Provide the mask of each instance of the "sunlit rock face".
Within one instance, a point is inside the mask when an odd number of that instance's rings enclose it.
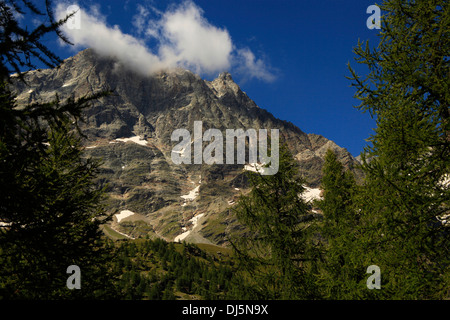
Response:
[[[202,131],[212,128],[220,130],[225,135],[225,129],[278,129],[281,140],[286,142],[311,188],[319,188],[322,167],[327,149],[331,148],[346,167],[353,168],[357,162],[346,149],[319,135],[305,133],[290,122],[279,120],[266,110],[259,108],[233,80],[231,74],[224,72],[210,82],[187,70],[181,69],[165,70],[149,76],[143,76],[128,70],[112,57],[101,57],[92,50],[87,49],[64,61],[59,68],[32,71],[25,74],[26,84],[17,81],[12,88],[17,95],[16,99],[18,106],[38,101],[51,101],[58,95],[61,102],[70,97],[77,98],[112,89],[114,94],[91,102],[83,115],[84,121],[80,126],[84,135],[85,155],[102,159],[103,163],[97,180],[100,187],[107,185],[106,209],[110,215],[120,215],[105,228],[105,233],[116,238],[160,237],[170,241],[179,240],[219,244],[225,244],[229,234],[241,229],[230,209],[237,201],[239,195],[248,191],[247,180],[244,173],[249,164],[186,164],[176,165],[171,159],[171,151],[178,142],[170,141],[174,130],[184,128],[193,133],[194,121],[202,121]],[[121,216],[120,212],[133,213]]]

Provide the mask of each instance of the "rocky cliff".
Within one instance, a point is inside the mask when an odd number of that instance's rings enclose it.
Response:
[[[85,121],[81,126],[85,136],[85,155],[104,159],[98,184],[108,184],[108,212],[117,215],[110,226],[105,227],[105,232],[114,237],[161,237],[170,240],[183,238],[188,241],[222,244],[230,232],[239,227],[230,209],[239,195],[247,187],[242,165],[208,165],[204,164],[176,165],[171,159],[171,152],[176,142],[171,141],[172,132],[176,129],[185,128],[192,133],[194,121],[202,121],[203,129],[216,128],[223,132],[227,129],[279,129],[281,138],[285,140],[301,167],[303,173],[311,187],[319,187],[324,154],[328,148],[333,149],[345,166],[352,168],[357,162],[346,149],[319,135],[305,133],[291,123],[277,119],[270,113],[258,107],[240,88],[228,73],[222,73],[214,81],[206,81],[190,71],[179,69],[163,71],[148,77],[141,76],[126,69],[113,57],[101,57],[89,48],[64,61],[59,68],[32,71],[26,74],[26,84],[19,82],[14,84],[18,104],[53,100],[57,94],[61,100],[72,96],[76,98],[112,88],[115,94],[94,101],[84,114]]]

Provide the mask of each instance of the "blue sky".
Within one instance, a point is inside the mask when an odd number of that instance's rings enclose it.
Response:
[[[359,40],[369,40],[373,46],[378,42],[376,29],[369,30],[365,24],[370,15],[365,10],[377,2],[368,0],[317,0],[313,1],[267,0],[199,0],[190,2],[182,1],[143,0],[139,1],[106,1],[84,0],[75,3],[110,30],[120,34],[124,41],[136,41],[156,56],[163,46],[162,40],[166,45],[166,59],[180,63],[209,80],[214,78],[221,71],[229,71],[240,86],[260,107],[268,110],[278,118],[292,122],[305,132],[320,134],[346,148],[355,156],[360,154],[376,122],[353,107],[359,103],[353,96],[355,91],[345,77],[349,75],[347,67],[348,62],[357,67],[352,50]],[[183,28],[175,35],[168,36],[169,24],[168,11],[173,21],[172,27],[176,28],[181,7],[186,8],[183,12],[187,14],[187,4],[194,8],[191,16],[199,15],[206,38],[210,36],[219,39],[216,46],[211,49],[212,37],[207,40],[194,38],[187,44],[183,44],[181,39],[175,38],[189,36],[189,28]],[[93,43],[108,50],[108,43],[115,43],[104,35],[99,39],[92,38],[93,34],[104,32],[90,27],[89,34],[76,38],[78,45],[71,48],[61,45],[55,41],[48,43],[61,58],[66,58],[85,47],[89,47]],[[189,54],[198,54],[200,48],[187,48],[191,44],[206,48],[205,57],[202,61],[189,61]],[[62,5],[63,9],[73,2],[66,2]],[[211,56],[217,59],[212,66]],[[162,17],[167,17],[164,26]],[[227,57],[219,53],[228,52]],[[364,68],[357,69],[365,72]]]

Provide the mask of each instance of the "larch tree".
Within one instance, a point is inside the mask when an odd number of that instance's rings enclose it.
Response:
[[[366,175],[365,184],[358,205],[361,211],[363,237],[358,241],[364,244],[365,252],[361,252],[367,259],[367,263],[373,263],[381,268],[381,284],[380,297],[395,299],[432,299],[449,297],[450,280],[449,257],[450,229],[444,218],[449,215],[450,131],[449,107],[450,103],[450,2],[445,0],[414,1],[408,0],[387,0],[380,6],[383,14],[379,45],[371,50],[368,43],[359,43],[354,50],[357,62],[368,66],[368,73],[362,78],[350,67],[352,84],[356,89],[356,98],[361,99],[360,110],[369,112],[375,119],[377,125],[363,154],[363,169]]]
[[[308,275],[307,256],[307,230],[311,216],[307,203],[300,196],[305,190],[304,181],[299,172],[298,164],[291,154],[287,146],[283,144],[280,148],[279,155],[279,171],[273,175],[263,175],[258,172],[248,172],[249,183],[252,188],[249,194],[241,196],[235,210],[237,218],[248,230],[246,235],[232,241],[236,255],[244,271],[242,278],[247,285],[246,290],[250,298],[275,299],[304,299],[313,296]]]
[[[353,296],[358,289],[359,283],[365,276],[365,269],[356,258],[359,254],[358,249],[358,234],[359,214],[354,205],[358,190],[353,174],[350,170],[346,170],[333,151],[329,149],[326,153],[321,184],[323,196],[317,203],[323,214],[323,220],[316,224],[317,229],[320,236],[320,245],[317,247],[320,251],[315,262],[317,266],[317,282],[321,290],[321,297],[328,299],[345,299]]]

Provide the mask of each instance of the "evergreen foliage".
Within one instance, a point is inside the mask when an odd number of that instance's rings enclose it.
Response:
[[[351,68],[351,80],[357,91],[356,95],[361,101],[359,109],[370,113],[376,120],[377,126],[363,157],[363,169],[367,176],[358,205],[361,210],[361,218],[364,222],[364,234],[358,241],[365,244],[364,251],[359,252],[381,268],[383,277],[383,288],[379,293],[385,298],[419,299],[448,297],[449,279],[449,230],[439,219],[449,214],[449,184],[445,183],[450,171],[450,122],[449,117],[450,95],[449,77],[450,67],[450,5],[448,1],[412,1],[390,0],[384,2],[381,8],[385,13],[379,46],[371,50],[368,44],[359,43],[355,50],[358,62],[367,65],[369,72],[363,79]]]
[[[368,267],[359,261],[357,238],[360,232],[359,213],[354,203],[358,193],[358,189],[351,171],[345,171],[343,166],[332,150],[328,150],[325,157],[321,187],[323,191],[323,199],[317,202],[324,216],[323,221],[315,225],[321,237],[318,258],[315,262],[317,269],[317,283],[321,290],[321,297],[328,299],[347,299],[357,297],[359,291],[368,291],[364,282],[366,278],[365,270]]]
[[[45,0],[45,12],[38,8],[33,2],[26,0],[2,0],[0,3],[0,54],[1,58],[0,71],[0,81],[8,81],[10,73],[15,72],[23,81],[23,67],[29,70],[36,69],[35,61],[37,60],[44,64],[48,67],[52,68],[62,63],[61,59],[48,49],[43,40],[46,35],[56,33],[59,39],[70,44],[70,42],[62,33],[59,28],[62,25],[72,16],[69,15],[61,21],[56,21],[54,17],[51,0]],[[28,31],[28,27],[22,27],[17,18],[18,15],[26,15],[26,17],[42,18],[46,21],[38,25],[35,29]]]
[[[2,223],[0,230],[0,297],[7,299],[53,299],[108,296],[105,263],[105,245],[102,241],[99,226],[102,222],[101,216],[104,212],[101,203],[103,192],[96,187],[94,181],[99,163],[91,159],[82,159],[82,147],[76,125],[89,101],[105,94],[79,99],[69,99],[62,104],[57,97],[51,103],[35,103],[25,106],[16,106],[14,96],[10,93],[6,82],[9,78],[8,65],[17,70],[23,67],[33,67],[31,56],[50,64],[59,61],[40,41],[43,35],[52,32],[58,33],[58,27],[63,21],[53,22],[50,1],[46,2],[50,25],[41,25],[31,32],[20,28],[12,11],[23,12],[17,1],[1,1],[0,6],[1,32],[0,36],[1,74],[3,82],[0,86],[0,219]],[[79,265],[83,276],[83,290],[70,290],[66,287],[67,269],[71,265]],[[43,15],[29,1],[22,1],[23,8],[31,10],[31,14]]]
[[[243,269],[247,272],[248,276],[244,275],[243,283],[247,282],[249,289],[253,294],[252,298],[275,299],[288,299],[307,298],[310,293],[307,284],[307,273],[305,269],[306,239],[307,220],[309,215],[308,205],[299,197],[304,191],[304,181],[299,172],[298,166],[288,149],[286,145],[282,145],[279,154],[279,171],[274,175],[266,176],[258,173],[248,172],[249,181],[252,189],[248,195],[242,195],[235,210],[237,218],[250,230],[245,236],[232,241],[234,249]]]
[[[121,299],[144,300],[204,299],[210,300],[236,298],[241,295],[239,287],[232,289],[235,284],[233,277],[233,259],[218,260],[216,256],[207,253],[196,245],[184,243],[180,244],[168,243],[160,239],[154,240],[139,240],[131,242],[126,241],[117,243],[116,251],[117,255],[114,263],[116,268],[114,272],[118,279],[115,285],[118,290],[117,297]]]

